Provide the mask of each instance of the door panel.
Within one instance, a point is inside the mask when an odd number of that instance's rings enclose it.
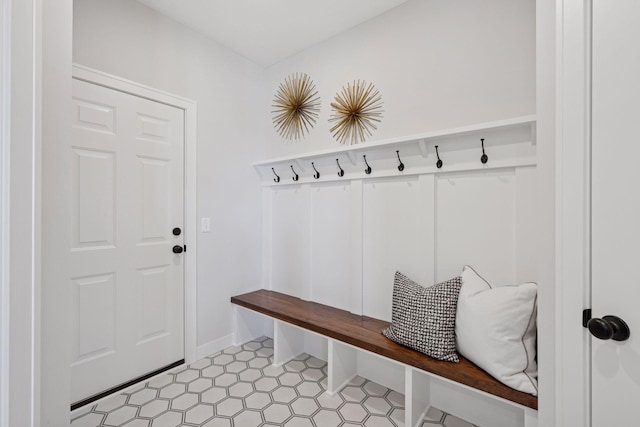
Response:
[[[142,191],[141,198],[142,202],[141,225],[142,234],[140,243],[145,243],[160,242],[164,241],[167,229],[171,226],[169,215],[169,193],[165,190],[169,185],[171,174],[170,165],[169,161],[140,157],[142,156],[138,156],[141,180],[141,187]]]
[[[115,319],[114,303],[115,279],[113,274],[93,276],[74,280],[73,305],[78,308],[75,322],[77,329],[74,335],[77,339],[74,352],[76,360],[85,360],[92,357],[99,357],[113,352],[115,348],[114,341]]]
[[[137,342],[139,344],[143,342],[168,333],[167,329],[166,306],[168,302],[167,297],[169,291],[170,278],[168,274],[169,266],[162,266],[149,269],[144,269],[139,271],[138,294],[138,326],[139,324]]]
[[[74,226],[72,230],[72,244],[74,249],[87,249],[99,246],[113,246],[114,242],[115,198],[115,166],[113,153],[81,149],[73,149],[74,160],[72,164],[72,180],[74,187],[72,194],[72,219]]]
[[[640,192],[638,188],[640,181],[640,146],[636,127],[640,119],[640,53],[637,42],[640,38],[640,3],[636,0],[593,0],[592,172],[592,301],[593,317],[601,318],[606,315],[616,315],[625,320],[631,329],[631,339],[621,342],[592,339],[592,426],[629,426],[638,424],[637,409],[633,403],[640,395],[640,341],[635,334],[640,333],[640,312],[637,305],[640,300],[640,288],[635,268],[640,258]]]
[[[182,244],[183,236],[172,236],[173,227],[183,228],[183,179],[184,113],[180,109],[82,81],[73,80],[75,115],[72,131],[72,235],[70,283],[73,291],[74,357],[72,364],[72,402],[78,401],[170,364],[184,357],[183,331],[183,254],[173,254],[172,246]]]

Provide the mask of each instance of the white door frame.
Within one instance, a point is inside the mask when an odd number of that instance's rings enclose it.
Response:
[[[184,176],[184,243],[187,247],[184,260],[184,328],[185,362],[188,364],[196,360],[197,348],[197,226],[196,184],[197,114],[197,107],[195,101],[177,96],[78,64],[73,64],[73,78],[120,91],[182,109],[185,113]]]
[[[557,0],[558,36],[557,81],[556,210],[556,371],[557,375],[556,392],[556,426],[572,425],[589,427],[591,423],[590,396],[591,392],[590,355],[590,335],[581,324],[582,310],[590,307],[591,269],[590,235],[591,217],[590,213],[591,135],[591,0]]]
[[[36,21],[40,7],[39,1],[0,0],[0,241],[0,426],[6,427],[14,425],[33,426],[38,425],[38,402],[36,397],[38,388],[36,343],[37,335],[37,308],[36,304],[38,265],[38,238],[36,222],[38,205],[39,175],[37,165],[40,141],[38,114],[41,105],[37,87],[39,76],[38,66],[39,58],[38,25]]]
[[[10,288],[10,280],[8,272],[9,264],[10,243],[9,234],[9,205],[10,201],[9,180],[8,176],[10,163],[8,157],[10,149],[9,119],[10,99],[8,94],[11,84],[9,70],[10,58],[9,52],[10,32],[10,21],[7,16],[9,11],[9,1],[0,0],[0,426],[8,426],[9,402],[9,381],[7,380],[9,373],[9,311],[10,305],[8,300]]]

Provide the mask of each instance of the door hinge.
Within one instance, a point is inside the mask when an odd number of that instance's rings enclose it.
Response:
[[[187,250],[187,246],[185,244],[184,246],[184,252],[188,251]]]
[[[586,328],[589,321],[592,317],[592,311],[589,307],[589,309],[584,309],[582,315],[582,326]]]

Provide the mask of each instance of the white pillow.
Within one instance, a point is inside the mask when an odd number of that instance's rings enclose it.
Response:
[[[501,382],[513,388],[537,396],[536,329],[536,315],[537,285],[533,283],[525,283],[518,286],[507,286],[497,287],[491,285],[469,266],[465,266],[462,273],[462,286],[459,296],[455,329],[458,352]]]

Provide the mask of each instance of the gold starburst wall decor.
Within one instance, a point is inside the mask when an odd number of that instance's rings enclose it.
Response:
[[[334,100],[331,104],[332,111],[329,122],[334,124],[330,131],[339,143],[351,145],[363,142],[367,136],[371,136],[373,131],[377,130],[376,123],[381,123],[382,115],[382,98],[378,91],[373,84],[358,80],[346,85],[340,92],[336,94]]]
[[[295,73],[288,76],[279,86],[274,98],[272,107],[273,123],[276,130],[284,139],[298,141],[315,125],[320,109],[320,99],[316,90],[315,85],[310,77],[306,74]]]

